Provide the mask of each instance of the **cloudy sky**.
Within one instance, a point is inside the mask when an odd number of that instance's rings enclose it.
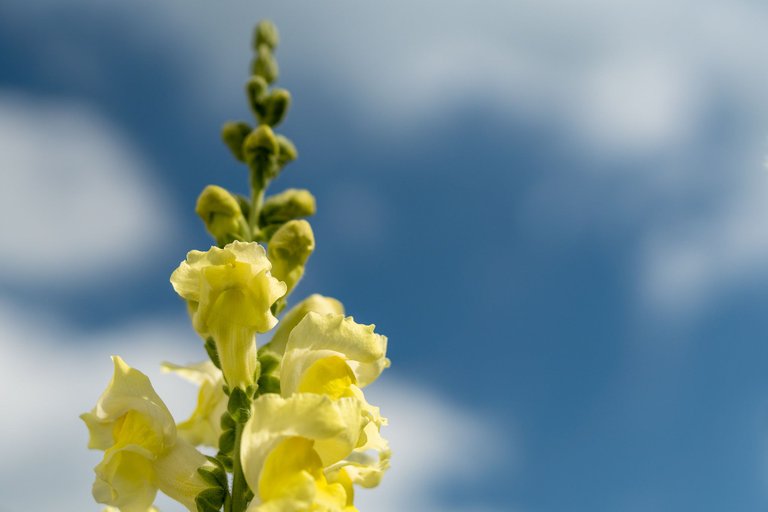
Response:
[[[751,511],[768,507],[768,173],[764,164],[768,153],[768,4],[751,0],[648,0],[390,1],[385,3],[332,1],[128,2],[12,0],[0,4],[0,276],[0,392],[1,511],[27,509],[32,491],[38,507],[74,512],[99,509],[89,496],[93,468],[100,456],[85,449],[86,433],[76,415],[90,408],[109,378],[113,352],[148,374],[179,419],[190,411],[195,390],[158,370],[159,361],[192,362],[205,356],[167,279],[187,250],[211,245],[192,209],[198,193],[209,182],[243,192],[246,177],[218,139],[223,121],[249,118],[242,90],[247,75],[251,29],[256,20],[271,16],[281,29],[280,84],[293,92],[292,111],[282,130],[295,141],[301,155],[274,187],[307,187],[318,197],[318,215],[312,220],[319,245],[296,297],[316,292],[341,298],[350,314],[389,336],[393,368],[369,391],[387,416],[396,458],[381,489],[358,493],[361,511],[661,512],[686,510]]]

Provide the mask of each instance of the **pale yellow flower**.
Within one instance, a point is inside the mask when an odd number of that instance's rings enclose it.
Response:
[[[333,512],[350,511],[351,499],[343,482],[327,480],[325,468],[345,458],[362,442],[363,418],[360,402],[353,398],[334,400],[322,395],[301,392],[286,399],[274,394],[263,395],[254,401],[251,419],[246,423],[241,446],[241,460],[245,477],[255,496],[247,512],[267,512],[313,510]]]
[[[386,419],[381,416],[379,409],[366,402],[362,388],[374,381],[389,364],[386,354],[387,338],[374,332],[374,326],[358,324],[350,317],[346,317],[342,314],[320,314],[310,311],[291,331],[280,367],[281,393],[285,398],[296,393],[315,393],[325,395],[333,399],[352,397],[358,400],[367,422],[364,427],[365,443],[357,448],[330,470],[345,468],[348,475],[354,483],[367,487],[376,486],[389,465],[390,449],[387,442],[380,434],[380,427],[386,424]]]
[[[162,368],[164,371],[176,373],[191,382],[199,386],[198,398],[196,406],[190,417],[177,425],[178,435],[193,445],[203,445],[211,447],[218,447],[218,441],[222,431],[220,423],[221,416],[227,409],[227,397],[223,390],[224,379],[221,371],[210,361],[187,366],[181,366],[163,362]]]
[[[172,274],[171,282],[176,292],[187,300],[195,329],[204,338],[212,337],[216,346],[224,376],[229,386],[245,388],[254,383],[254,373],[258,366],[255,338],[256,333],[269,331],[278,322],[270,310],[273,303],[286,293],[286,285],[273,277],[270,273],[271,265],[262,246],[253,242],[248,243],[236,241],[222,248],[212,247],[208,252],[190,251],[186,259]]]
[[[92,411],[81,415],[89,430],[89,448],[104,450],[104,459],[94,468],[96,479],[92,490],[97,502],[118,508],[123,512],[146,512],[153,503],[158,490],[181,503],[190,510],[197,510],[194,501],[197,494],[210,487],[198,474],[198,468],[209,465],[205,457],[186,441],[177,438],[175,424],[170,413],[144,374],[130,367],[120,358],[115,355],[113,378]]]

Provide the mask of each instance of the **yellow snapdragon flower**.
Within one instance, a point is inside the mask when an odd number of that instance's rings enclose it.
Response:
[[[186,258],[172,274],[171,282],[176,292],[187,301],[194,327],[203,338],[212,337],[216,346],[224,376],[229,386],[245,388],[253,384],[258,362],[255,340],[256,333],[269,331],[278,322],[270,310],[273,303],[285,294],[287,285],[270,275],[271,265],[262,246],[254,242],[247,243],[235,241],[222,248],[212,247],[208,252],[190,251]]]
[[[176,427],[170,412],[154,390],[146,375],[128,366],[120,357],[114,356],[114,376],[92,411],[81,415],[89,431],[89,448],[104,450],[104,459],[94,468],[96,479],[92,490],[97,502],[117,508],[123,512],[146,512],[152,505],[158,490],[181,503],[191,511],[196,511],[195,497],[209,486],[196,471],[211,463],[191,445],[176,435]]]
[[[196,406],[190,417],[177,425],[178,435],[190,443],[197,446],[202,445],[217,448],[219,437],[222,432],[220,418],[227,408],[227,397],[223,390],[223,374],[210,360],[193,365],[182,366],[164,362],[162,366],[163,371],[172,372],[177,374],[200,387]]]
[[[390,446],[380,434],[380,427],[386,424],[386,419],[381,416],[379,408],[368,404],[361,389],[375,380],[390,363],[386,357],[387,337],[374,333],[374,326],[358,324],[353,319],[342,314],[320,314],[310,311],[291,331],[280,366],[281,394],[285,397],[298,393],[313,393],[325,395],[333,399],[352,397],[359,401],[367,422],[364,427],[364,443],[329,470],[344,470],[354,483],[367,487],[375,487],[389,466]],[[324,449],[321,441],[317,449]],[[376,453],[378,457],[372,457],[370,453]]]
[[[351,495],[341,479],[329,481],[323,469],[345,458],[360,443],[364,421],[360,402],[351,397],[334,400],[319,394],[302,393],[286,398],[273,394],[263,395],[254,401],[251,419],[245,425],[241,448],[241,461],[245,478],[255,495],[247,512],[281,512],[311,510],[334,512],[349,512],[355,510],[351,505]],[[330,449],[318,450],[319,442]]]

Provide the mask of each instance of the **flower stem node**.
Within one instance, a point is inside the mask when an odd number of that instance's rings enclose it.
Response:
[[[277,224],[281,224],[291,220],[310,216],[316,214],[316,202],[315,198],[308,190],[291,188],[267,198],[261,210],[261,225]]]
[[[315,246],[314,234],[309,223],[304,220],[291,220],[279,228],[271,238],[268,245],[268,256],[273,265],[272,272],[275,277],[285,282],[288,294],[304,275],[305,265]]]
[[[247,222],[235,197],[223,188],[215,185],[209,185],[202,192],[197,201],[195,210],[205,224],[206,228],[219,245],[224,245],[238,239],[247,238],[248,232]]]
[[[242,122],[236,122],[232,121],[224,124],[221,133],[223,142],[224,142],[238,161],[245,162],[243,151],[243,143],[248,134],[252,131],[252,127],[248,123]]]
[[[279,43],[279,33],[277,28],[271,20],[261,20],[257,25],[254,32],[253,45],[255,49],[263,45],[268,46],[273,51]]]

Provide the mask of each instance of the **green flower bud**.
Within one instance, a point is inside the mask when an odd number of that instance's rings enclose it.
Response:
[[[288,189],[280,193],[267,198],[263,205],[261,212],[261,224],[263,225],[288,222],[287,221],[299,218],[307,217],[315,214],[316,210],[316,202],[314,197],[308,190],[302,189]]]
[[[271,20],[261,20],[256,26],[254,34],[253,47],[257,48],[262,45],[265,45],[274,50],[277,46],[279,42],[279,36],[278,29]]]
[[[277,157],[279,149],[278,141],[270,127],[265,125],[260,125],[247,136],[243,145],[243,151],[246,162],[259,174],[263,176],[269,176],[274,172],[277,165]]]
[[[281,169],[283,167],[297,158],[298,154],[296,147],[288,138],[282,135],[277,135],[276,137],[279,145],[278,164]]]
[[[273,235],[268,244],[267,255],[272,264],[272,275],[278,279],[285,282],[287,286],[287,293],[293,289],[303,275],[306,262],[315,248],[315,241],[313,232],[309,223],[304,220],[291,220],[279,228]]]
[[[276,81],[279,75],[279,68],[276,60],[269,46],[264,44],[258,46],[256,58],[253,60],[252,67],[252,74],[262,77],[269,84],[270,84]]]
[[[226,122],[222,128],[222,140],[228,147],[237,160],[245,162],[242,149],[244,140],[251,131],[252,130],[251,126],[244,122]]]
[[[252,76],[246,84],[246,94],[250,107],[254,113],[259,119],[266,114],[265,101],[267,97],[268,85],[265,79],[260,76]]]
[[[274,127],[280,123],[284,118],[290,105],[291,97],[289,91],[282,89],[274,89],[264,101],[263,115],[259,116],[259,120],[263,123]]]
[[[219,244],[224,245],[232,241],[243,237],[247,224],[236,199],[227,190],[215,185],[209,185],[202,192],[197,201],[195,211],[200,216],[209,232]]]

